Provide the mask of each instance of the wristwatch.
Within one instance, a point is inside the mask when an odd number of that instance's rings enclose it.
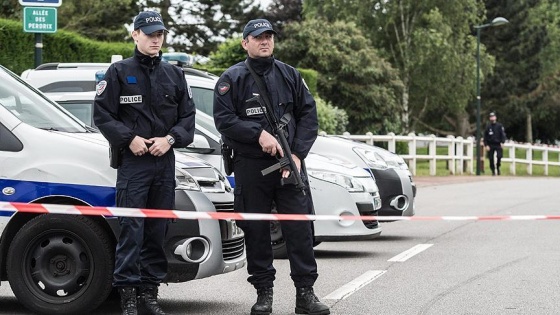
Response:
[[[174,140],[173,136],[169,135],[166,137],[169,144],[169,145],[173,145],[175,142],[175,138]]]

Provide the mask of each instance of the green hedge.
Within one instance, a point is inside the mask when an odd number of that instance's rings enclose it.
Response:
[[[49,34],[43,34],[43,41],[42,62],[110,62],[111,55],[121,55],[125,58],[132,56],[134,47],[133,42],[111,43],[94,41],[70,32],[60,30],[55,33]],[[27,33],[23,31],[22,21],[17,21],[4,19],[0,19],[0,64],[20,75],[26,69],[34,68],[35,33]]]

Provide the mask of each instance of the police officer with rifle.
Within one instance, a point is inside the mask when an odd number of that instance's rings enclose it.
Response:
[[[242,45],[249,57],[244,61],[232,66],[222,74],[216,86],[214,100],[214,120],[226,147],[233,149],[233,168],[235,173],[234,208],[236,212],[251,213],[270,213],[275,205],[277,213],[298,214],[312,214],[313,207],[303,161],[317,137],[318,125],[315,102],[297,69],[275,59],[273,55],[275,31],[268,20],[258,19],[247,22],[243,32]],[[312,221],[281,221],[281,227],[286,243],[292,278],[296,289],[296,314],[330,314],[329,307],[320,302],[314,292],[313,287],[318,275],[313,249]],[[266,315],[272,313],[273,287],[276,271],[273,266],[273,252],[271,244],[269,221],[238,221],[239,227],[243,229],[245,236],[249,276],[248,281],[257,289],[257,301],[251,309],[251,315]]]

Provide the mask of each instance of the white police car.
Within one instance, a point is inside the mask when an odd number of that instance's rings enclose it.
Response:
[[[108,166],[108,143],[101,135],[81,122],[5,68],[0,66],[0,180],[0,201],[14,202],[98,206],[114,206],[116,171]],[[0,280],[8,280],[17,299],[33,312],[48,314],[73,314],[93,310],[104,301],[112,290],[112,276],[115,244],[118,233],[118,223],[114,217],[0,212]],[[232,221],[202,220],[198,221],[180,220],[170,224],[166,240],[166,252],[169,263],[167,282],[179,282],[206,277],[238,269],[244,266],[243,234]],[[178,210],[189,211],[215,211],[215,206],[200,187],[204,181],[208,190],[225,184],[225,180],[216,180],[209,174],[217,172],[202,161],[182,157],[177,159],[176,170],[177,185],[175,202]]]

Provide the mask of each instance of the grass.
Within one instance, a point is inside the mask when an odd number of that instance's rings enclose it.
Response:
[[[416,165],[416,176],[430,176],[429,161],[425,160],[417,160]],[[451,174],[447,167],[448,162],[442,160],[436,162],[436,176],[440,176],[451,175]],[[516,163],[516,176],[530,176],[527,170],[527,164]],[[532,170],[532,176],[545,176],[544,171],[544,166],[538,165],[533,165]],[[501,175],[513,175],[510,171],[511,162],[502,162],[501,171]],[[560,176],[560,166],[549,166],[548,172],[548,176]],[[537,161],[543,161],[543,151],[532,151],[532,160]],[[517,159],[526,159],[526,149],[517,149],[516,147],[515,154]],[[560,161],[560,154],[557,152],[549,152],[548,157],[548,161]],[[489,161],[485,153],[485,158],[482,166],[485,171],[483,174],[491,174],[489,166]],[[448,147],[437,147],[436,149],[437,155],[448,155]],[[417,155],[428,155],[428,148],[417,148]],[[504,157],[509,157],[509,149],[504,149]],[[470,175],[467,171],[464,175]],[[476,169],[476,164],[472,166]]]

